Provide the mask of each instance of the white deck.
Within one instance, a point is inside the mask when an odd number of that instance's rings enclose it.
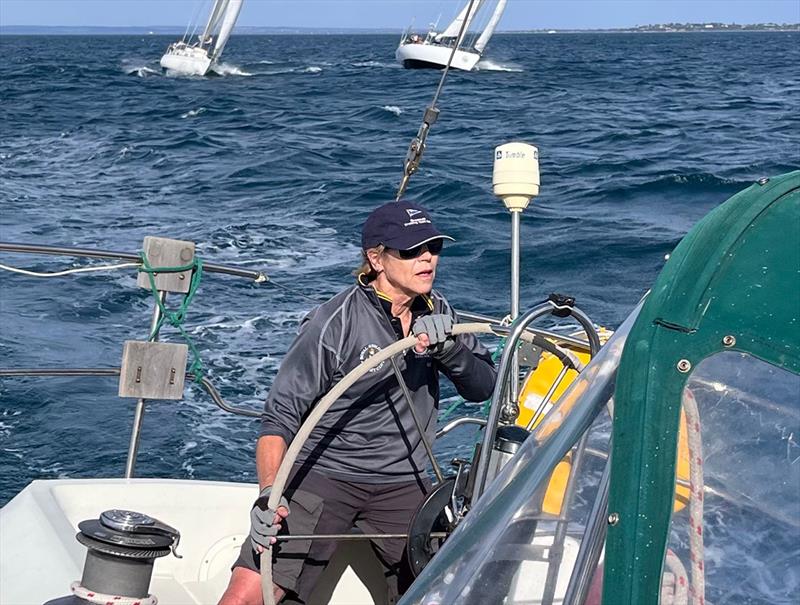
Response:
[[[157,479],[68,480],[35,481],[0,510],[0,602],[4,605],[40,605],[49,600],[70,594],[69,587],[72,582],[81,578],[86,549],[75,540],[79,521],[97,519],[102,511],[116,507],[145,513],[175,527],[182,534],[178,551],[184,558],[178,559],[170,555],[156,560],[150,589],[162,605],[215,604],[228,584],[231,566],[249,530],[249,510],[258,494],[257,485],[216,482]],[[329,580],[318,587],[321,602],[342,605],[371,605],[382,600],[373,598],[350,566],[345,563],[331,566],[331,572],[345,570],[337,586]],[[380,572],[376,562],[361,560],[357,566],[363,577]],[[362,543],[360,554],[372,554],[367,545]]]

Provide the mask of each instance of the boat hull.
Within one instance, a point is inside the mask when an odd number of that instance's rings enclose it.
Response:
[[[160,62],[161,67],[170,72],[185,75],[205,76],[211,68],[212,60],[203,49],[192,47],[185,47],[177,49],[170,49],[161,57]]]
[[[452,52],[452,48],[435,44],[417,43],[405,43],[400,45],[396,51],[396,59],[406,68],[417,69],[421,68],[436,69],[442,69],[446,66]],[[453,57],[452,68],[468,71],[473,70],[481,57],[479,53],[473,51],[457,50]]]

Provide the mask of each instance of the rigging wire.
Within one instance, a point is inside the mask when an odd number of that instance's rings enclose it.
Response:
[[[425,149],[425,144],[430,128],[437,121],[439,110],[436,105],[455,54],[461,45],[466,31],[466,26],[470,19],[476,0],[470,0],[464,20],[461,25],[458,36],[452,49],[430,106],[425,109],[423,120],[417,134],[411,142],[408,149],[404,165],[404,172],[396,196],[396,201],[400,200],[408,185],[410,178],[417,170]]]
[[[45,278],[60,277],[75,274],[94,272],[110,271],[124,269],[142,269],[142,263],[126,263],[111,265],[106,265],[74,268],[55,272],[41,272],[33,271],[0,263],[0,270],[4,270],[32,277]],[[281,289],[296,297],[304,299],[316,305],[320,304],[322,301],[306,295],[295,289],[275,281],[274,279],[263,274],[256,278],[256,283],[269,283],[276,287]]]
[[[0,264],[0,269],[29,276],[45,278],[65,276],[71,274],[105,271],[109,271],[128,268],[137,268],[141,265],[137,263],[125,263],[121,264],[96,266],[88,267],[83,267],[54,272],[37,272],[10,266],[4,264]]]
[[[198,6],[197,11],[193,19],[192,26],[192,31],[187,40],[189,44],[194,37],[200,24],[199,17],[200,13],[200,9],[206,5],[205,1]],[[214,2],[212,2],[212,12],[213,10]],[[188,32],[188,26],[187,29]]]

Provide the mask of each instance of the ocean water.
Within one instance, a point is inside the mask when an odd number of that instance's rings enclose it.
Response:
[[[208,375],[231,404],[259,409],[300,319],[313,305],[349,285],[358,258],[360,225],[370,209],[394,197],[407,147],[438,82],[438,72],[404,70],[393,61],[398,36],[233,36],[217,74],[202,79],[161,74],[157,59],[171,40],[163,37],[2,37],[0,71],[0,240],[136,251],[147,234],[194,240],[203,259],[263,270],[285,288],[207,274],[189,312],[187,326],[200,351]],[[667,255],[700,217],[757,178],[790,171],[800,165],[800,33],[718,33],[661,35],[497,35],[475,73],[451,73],[440,100],[441,117],[432,130],[420,172],[413,177],[407,195],[431,209],[442,228],[458,239],[443,255],[436,286],[459,308],[500,316],[508,312],[509,216],[491,192],[492,149],[510,139],[539,145],[542,191],[522,218],[522,308],[555,291],[571,294],[596,323],[615,328],[651,285]],[[0,380],[0,506],[34,478],[122,476],[135,405],[116,397],[116,381],[99,377]],[[152,300],[130,270],[43,280],[0,271],[0,364],[3,368],[118,366],[124,339],[146,339]],[[148,404],[136,475],[240,481],[254,481],[253,451],[258,422],[222,413],[198,388],[188,387],[184,401]],[[44,272],[87,263],[76,259],[2,254],[1,262]],[[464,446],[462,434],[436,446],[443,461]],[[180,339],[166,327],[165,340]]]

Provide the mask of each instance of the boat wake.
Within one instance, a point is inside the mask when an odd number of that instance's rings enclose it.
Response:
[[[216,64],[213,64],[210,72],[220,76],[240,76],[247,77],[255,75],[255,74],[246,71],[239,67],[238,66],[226,63],[220,63]]]
[[[371,67],[386,68],[399,69],[403,67],[400,64],[396,63],[387,63],[376,61],[364,61],[360,62],[357,62],[350,64],[354,67]]]
[[[482,59],[477,64],[475,69],[479,71],[496,71],[505,72],[520,73],[525,71],[520,67],[510,63],[506,64],[500,63],[496,63],[487,59]]]

